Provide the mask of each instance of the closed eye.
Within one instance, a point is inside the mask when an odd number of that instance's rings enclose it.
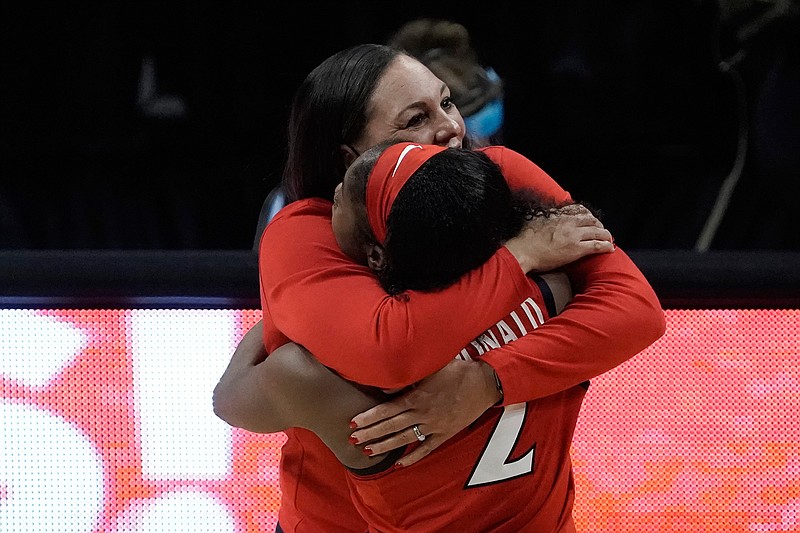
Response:
[[[406,128],[413,128],[418,126],[423,123],[428,116],[426,113],[418,113],[411,118],[406,124]]]

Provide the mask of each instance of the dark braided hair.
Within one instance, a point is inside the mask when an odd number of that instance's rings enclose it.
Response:
[[[377,275],[387,293],[397,294],[407,290],[439,290],[451,285],[466,273],[487,261],[508,239],[517,235],[526,223],[534,217],[546,217],[556,212],[559,206],[546,202],[532,190],[512,192],[499,167],[485,153],[461,148],[448,148],[430,158],[412,175],[397,195],[387,221],[387,237],[384,244],[386,268]],[[366,217],[365,193],[368,176],[378,158],[391,141],[379,145],[365,152],[354,165],[348,185],[359,209],[359,231],[362,240],[375,242]]]
[[[438,290],[455,283],[461,276],[483,264],[510,238],[518,234],[528,219],[549,214],[555,205],[547,205],[532,193],[513,194],[499,167],[483,152],[451,148],[438,154],[423,164],[398,193],[387,220],[387,237],[384,244],[387,266],[379,275],[380,282],[391,295],[410,289],[423,290]]]

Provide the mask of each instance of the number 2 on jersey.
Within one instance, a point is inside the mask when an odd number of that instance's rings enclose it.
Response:
[[[533,471],[535,452],[535,445],[520,458],[513,461],[509,460],[515,445],[520,437],[527,410],[527,403],[519,403],[505,406],[501,415],[467,483],[466,488],[475,487],[498,482],[528,474]]]

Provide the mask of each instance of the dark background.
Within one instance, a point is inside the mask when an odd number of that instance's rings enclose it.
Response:
[[[800,20],[797,2],[619,1],[550,1],[526,3],[492,2],[467,9],[466,4],[438,3],[428,8],[397,2],[186,3],[13,3],[4,7],[0,23],[3,47],[0,156],[0,248],[14,249],[250,249],[262,200],[277,182],[283,160],[287,112],[291,96],[308,71],[337,50],[362,42],[383,42],[401,23],[419,16],[444,17],[464,23],[483,64],[494,67],[506,84],[505,144],[529,156],[579,199],[598,207],[619,244],[626,249],[693,249],[727,176],[733,175],[730,203],[710,245],[715,249],[799,249],[795,190],[800,179]],[[157,91],[141,96],[143,61],[155,66]]]

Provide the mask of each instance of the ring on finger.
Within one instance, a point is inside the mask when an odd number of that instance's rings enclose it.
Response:
[[[420,442],[424,441],[426,439],[426,435],[425,435],[420,431],[419,427],[416,424],[412,426],[412,430],[417,440]]]

